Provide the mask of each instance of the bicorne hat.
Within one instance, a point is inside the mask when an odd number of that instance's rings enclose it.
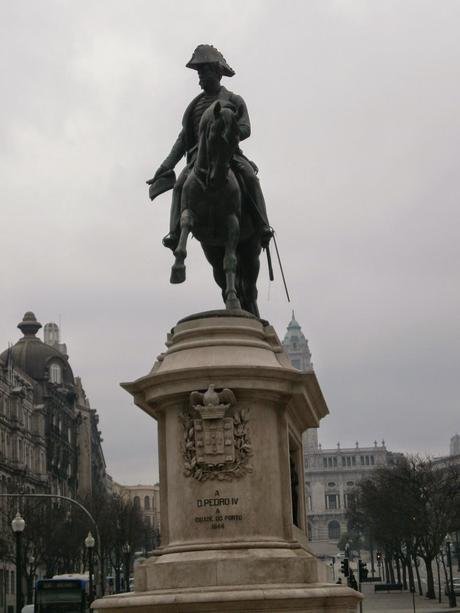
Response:
[[[195,50],[190,61],[186,65],[186,67],[197,70],[200,64],[213,63],[217,63],[220,67],[224,76],[232,77],[235,73],[233,69],[228,64],[223,56],[213,45],[201,44]]]

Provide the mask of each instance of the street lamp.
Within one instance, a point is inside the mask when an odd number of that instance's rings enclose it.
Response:
[[[130,573],[130,546],[128,542],[126,542],[123,547],[123,551],[125,556],[124,562],[125,576],[125,591],[128,592],[130,591],[129,583]]]
[[[35,558],[32,554],[28,556],[29,567],[29,571],[27,581],[27,603],[33,603],[33,589],[35,569]]]
[[[89,603],[91,604],[93,597],[93,549],[95,545],[95,540],[90,531],[88,534],[84,542],[88,553],[88,559],[89,581]]]
[[[451,544],[447,537],[445,541],[447,557],[447,561],[449,569],[449,577],[450,581],[449,592],[449,607],[456,607],[457,605],[456,601],[456,597],[453,584],[453,578],[452,565],[451,552],[450,548]]]
[[[460,549],[459,534],[459,530],[457,530],[455,534],[456,534],[456,548],[455,546],[457,561],[457,571],[460,572]]]
[[[20,612],[23,606],[22,583],[22,571],[21,548],[21,537],[25,527],[25,522],[18,511],[11,523],[12,529],[15,536],[16,546],[16,611]]]

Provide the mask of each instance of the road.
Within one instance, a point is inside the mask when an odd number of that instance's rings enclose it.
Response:
[[[386,593],[375,593],[373,584],[364,584],[363,591],[365,598],[363,605],[363,613],[383,612],[388,613],[414,613],[411,593],[406,592]],[[458,602],[459,606],[456,608],[449,608],[446,595],[442,597],[442,603],[415,595],[415,612],[431,613],[435,613],[447,611],[456,612],[460,612],[460,597],[458,597]]]

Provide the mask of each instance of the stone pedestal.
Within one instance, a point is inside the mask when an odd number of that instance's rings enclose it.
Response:
[[[307,548],[301,434],[307,427],[316,427],[328,411],[314,372],[302,373],[292,367],[272,327],[244,312],[215,311],[190,317],[179,322],[168,337],[166,353],[160,355],[149,375],[122,386],[132,394],[137,405],[158,421],[162,548],[136,568],[134,593],[107,597],[92,604],[95,611],[136,613],[206,611],[316,611],[355,612],[360,595],[347,587],[324,583],[320,565]]]

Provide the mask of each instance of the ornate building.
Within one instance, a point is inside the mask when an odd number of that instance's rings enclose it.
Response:
[[[98,416],[89,404],[79,378],[74,377],[68,358],[65,345],[60,342],[58,325],[52,323],[45,325],[45,343],[36,334],[42,326],[31,312],[27,312],[18,326],[24,336],[0,355],[0,424],[0,450],[3,463],[0,479],[16,486],[83,499],[95,489],[106,488],[105,464],[98,427]]]
[[[46,452],[45,423],[44,412],[34,406],[34,388],[35,382],[23,372],[13,368],[11,363],[6,363],[0,356],[0,493],[5,493],[16,484],[23,483],[26,491],[33,492],[42,490],[46,482]]]
[[[53,493],[83,499],[94,491],[106,488],[105,464],[98,427],[98,416],[89,404],[79,378],[75,378],[69,363],[65,344],[60,342],[58,326],[53,323],[45,324],[44,342],[36,335],[42,326],[29,311],[18,325],[24,336],[0,354],[0,493]],[[0,613],[14,611],[15,591],[15,567],[4,549],[0,553]],[[0,532],[3,538],[11,536],[11,498],[9,506],[6,497],[0,497]]]
[[[308,536],[312,549],[319,555],[329,555],[334,556],[337,552],[337,543],[342,535],[347,532],[347,524],[346,513],[355,484],[377,467],[392,463],[401,455],[387,451],[384,441],[379,446],[376,440],[373,445],[368,447],[360,447],[357,441],[354,447],[342,448],[338,442],[337,447],[332,449],[323,449],[318,442],[317,429],[308,429],[303,436],[303,451],[306,486],[306,502],[308,526]],[[308,343],[293,313],[283,342],[283,346],[295,368],[307,372],[313,369]]]
[[[376,440],[372,446],[361,447],[357,441],[354,447],[342,448],[338,442],[336,448],[323,449],[320,444],[316,446],[310,445],[304,447],[304,456],[309,539],[315,552],[319,554],[334,555],[337,551],[337,543],[342,535],[348,532],[346,513],[357,482],[366,476],[377,467],[392,464],[400,454],[396,454],[387,450],[384,441],[379,445]]]

